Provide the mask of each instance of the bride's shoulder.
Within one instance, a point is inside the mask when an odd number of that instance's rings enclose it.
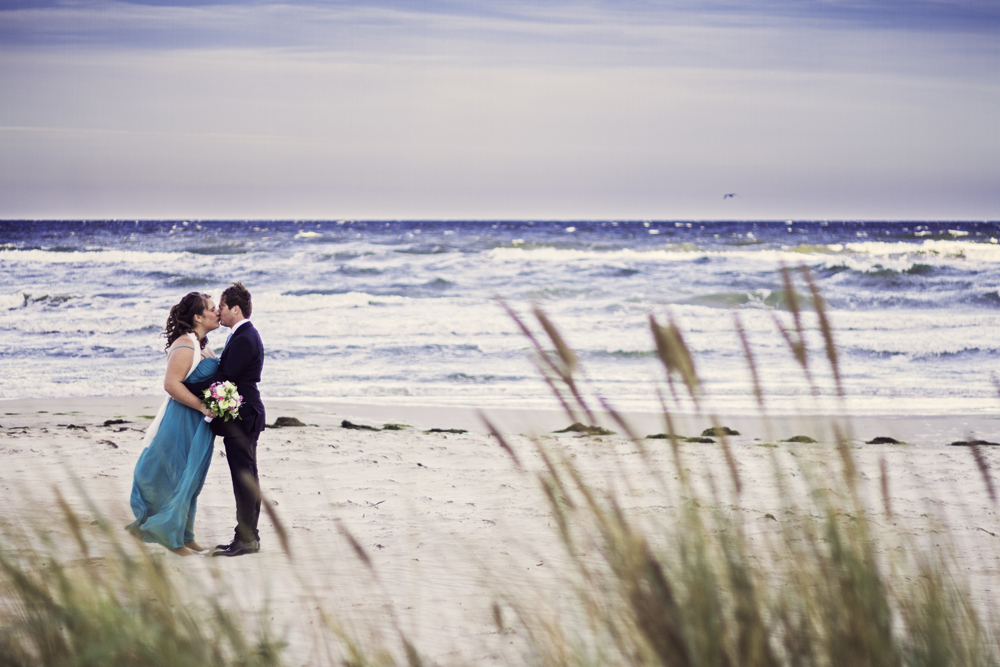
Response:
[[[173,342],[167,349],[167,354],[169,355],[179,349],[188,349],[193,350],[195,349],[191,343],[190,339],[183,335]]]

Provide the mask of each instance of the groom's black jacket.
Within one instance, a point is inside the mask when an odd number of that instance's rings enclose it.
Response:
[[[260,381],[264,355],[264,350],[260,335],[248,320],[236,329],[229,340],[219,360],[219,366],[213,378],[202,382],[186,384],[189,389],[198,396],[214,382],[227,381],[233,382],[242,398],[239,417],[236,421],[248,435],[254,436],[264,430],[265,422],[265,411],[257,385]]]

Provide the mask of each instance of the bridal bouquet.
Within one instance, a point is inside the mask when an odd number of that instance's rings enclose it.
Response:
[[[206,416],[204,421],[209,422],[215,417],[222,418],[225,422],[239,417],[239,408],[242,402],[242,398],[238,392],[236,386],[230,381],[213,383],[208,389],[204,389],[202,403],[213,412],[214,417]]]

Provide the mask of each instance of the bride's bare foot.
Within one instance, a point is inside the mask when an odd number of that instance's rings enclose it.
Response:
[[[174,549],[170,549],[170,551],[177,555],[182,556],[192,556],[196,554],[186,546]]]
[[[200,552],[205,550],[194,541],[188,542],[183,545],[194,552]]]

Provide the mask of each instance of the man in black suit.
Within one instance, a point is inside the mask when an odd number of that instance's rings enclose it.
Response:
[[[222,437],[231,473],[236,503],[237,523],[234,540],[229,545],[219,545],[212,556],[236,556],[257,553],[260,547],[257,527],[260,510],[260,496],[256,455],[257,442],[265,424],[265,411],[257,386],[261,378],[264,350],[261,338],[249,319],[252,311],[251,293],[239,282],[235,282],[223,291],[219,301],[219,316],[221,324],[231,329],[215,376],[209,381],[187,385],[197,395],[213,383],[227,380],[234,383],[242,399],[238,418],[227,422],[217,418],[210,423],[214,434]]]

